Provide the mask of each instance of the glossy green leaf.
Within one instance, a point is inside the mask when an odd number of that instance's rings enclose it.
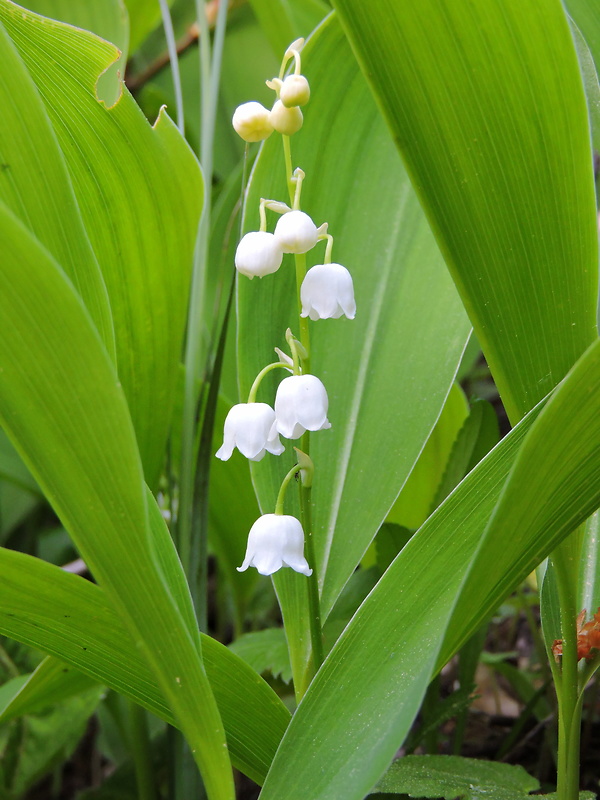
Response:
[[[358,308],[356,320],[330,320],[311,323],[312,370],[323,380],[328,392],[331,429],[311,436],[311,453],[316,469],[313,491],[316,556],[325,618],[382,523],[418,457],[446,399],[469,332],[469,324],[393,146],[335,18],[327,20],[303,50],[303,70],[313,85],[313,96],[305,111],[305,126],[292,140],[293,163],[305,171],[301,206],[319,224],[326,220],[335,239],[333,259],[345,264],[353,276]],[[284,332],[289,325],[298,333],[292,256],[288,256],[280,271],[261,280],[238,279],[238,356],[242,399],[259,370],[274,359],[273,347],[285,347]],[[281,142],[274,136],[266,142],[254,169],[246,208],[246,229],[258,229],[258,205],[260,196],[286,200]],[[309,651],[302,639],[306,616],[305,578],[284,571],[275,580],[290,637],[296,684]],[[253,472],[262,511],[272,511],[280,480],[293,464],[290,445],[285,456],[264,458]],[[257,399],[273,403],[275,379],[263,381]],[[316,260],[324,258],[321,243],[309,255]],[[295,493],[290,491],[286,502],[293,514]],[[275,222],[274,215],[268,219],[271,231]]]
[[[600,385],[600,340],[582,357],[543,409],[539,405],[472,471],[406,545],[349,624],[310,687],[284,737],[263,792],[263,800],[279,798],[290,773],[302,791],[285,790],[289,800],[308,796],[362,798],[385,770],[410,727],[430,679],[508,593],[600,503],[600,415],[597,410]]]
[[[2,749],[2,770],[0,776],[0,791],[4,800],[19,800],[25,796],[26,791],[38,781],[56,765],[70,757],[83,735],[88,721],[98,704],[102,689],[98,687],[93,687],[85,692],[41,713],[25,717],[9,725],[8,732],[5,727],[3,733],[9,733]]]
[[[148,666],[101,589],[93,584],[32,557],[0,548],[0,562],[3,580],[0,596],[0,632],[55,656],[48,666],[41,665],[42,676],[55,693],[68,691],[74,678],[61,670],[66,666],[75,668],[86,676],[123,694],[171,724],[177,724]],[[236,766],[257,782],[262,783],[290,717],[289,712],[268,685],[247,665],[225,647],[209,637],[202,635],[202,646],[204,663],[224,721],[229,749]],[[22,698],[16,697],[13,706],[6,709],[7,715],[40,696],[35,683],[32,688],[24,687]]]
[[[23,61],[1,24],[2,20],[0,15],[0,100],[3,110],[2,126],[0,132],[0,201],[6,204],[61,264],[84,301],[109,350],[114,347],[111,315],[106,287],[80,213],[65,160],[43,103]]]
[[[97,686],[98,682],[55,658],[47,657],[40,664],[32,674],[18,677],[19,682],[13,695],[0,709],[0,722],[4,723],[21,716],[42,711],[49,707]]]
[[[123,0],[99,0],[83,3],[78,0],[25,0],[24,6],[38,14],[76,26],[92,32],[117,46],[121,54],[117,61],[100,76],[97,89],[98,97],[110,106],[118,100],[121,90],[119,76],[124,77],[127,62],[129,39],[129,18]]]
[[[443,477],[438,488],[432,510],[436,508],[460,482],[465,475],[497,444],[500,438],[498,420],[493,406],[485,400],[475,401],[469,414],[455,440],[449,457],[447,461]]]
[[[586,609],[590,618],[600,608],[600,512],[596,511],[586,522],[582,540],[581,552],[579,562],[579,573],[577,610]]]
[[[161,13],[159,3],[154,0],[124,0],[126,5],[130,20],[130,48],[132,53],[134,53],[147,36],[161,23]],[[170,6],[173,0],[169,0]]]
[[[97,581],[105,588],[135,641],[149,661],[163,691],[193,749],[212,798],[231,798],[233,786],[219,713],[187,621],[176,606],[151,548],[142,469],[125,398],[111,362],[85,309],[61,269],[8,209],[0,207],[0,232],[4,249],[0,270],[0,315],[6,326],[0,345],[0,417],[7,432],[70,534]],[[55,309],[61,309],[60,326],[56,326]]]
[[[22,12],[8,0],[1,0],[0,17],[36,83],[66,159],[85,224],[99,262],[109,294],[116,335],[118,372],[128,401],[148,483],[154,487],[164,461],[187,310],[192,257],[203,193],[200,168],[193,154],[165,112],[151,128],[126,88],[115,107],[108,109],[96,99],[96,80],[118,55],[115,47],[84,31]]]
[[[591,52],[598,69],[600,69],[600,18],[595,0],[566,0],[565,5],[570,15],[574,20],[577,26],[581,32]]]
[[[27,468],[4,432],[0,430],[0,475],[3,480],[9,481],[15,485],[35,495],[40,496],[40,490]]]
[[[387,521],[413,529],[418,528],[426,519],[432,511],[432,504],[441,481],[456,438],[468,414],[468,403],[459,385],[454,383],[438,420],[410,475],[387,517]]]
[[[264,31],[277,58],[281,59],[288,46],[299,37],[306,38],[329,11],[327,4],[321,0],[250,0],[252,8]]]
[[[433,798],[451,800],[483,800],[492,797],[496,800],[523,800],[533,791],[539,789],[539,781],[527,773],[523,767],[457,756],[445,756],[426,755],[422,756],[409,756],[397,760],[375,789],[382,794],[406,793],[414,797]]]
[[[426,0],[424,4],[393,0],[333,0],[394,135],[466,307],[512,421],[517,420],[556,384],[595,337],[597,280],[597,227],[588,116],[577,58],[561,0]]]

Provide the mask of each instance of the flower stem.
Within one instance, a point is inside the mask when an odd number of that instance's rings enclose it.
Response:
[[[275,511],[275,515],[284,515],[284,504],[285,494],[290,481],[298,472],[299,468],[299,464],[295,464],[292,468],[286,475],[283,480],[279,490],[276,502]]]
[[[248,397],[248,403],[252,403],[256,401],[256,397],[259,386],[266,374],[267,374],[274,369],[279,368],[283,368],[290,371],[290,367],[288,365],[281,362],[275,362],[268,365],[261,370],[255,379],[251,387]]]
[[[579,796],[579,753],[581,710],[578,682],[577,633],[576,617],[577,569],[578,562],[577,553],[578,533],[574,533],[553,552],[552,561],[556,574],[560,608],[561,629],[563,644],[560,679],[556,686],[559,713],[558,730],[557,800],[577,800]]]
[[[319,590],[318,573],[314,545],[312,523],[311,489],[301,484],[299,488],[300,496],[300,511],[301,521],[305,534],[306,559],[313,571],[308,578],[308,588],[310,619],[310,629],[314,671],[317,672],[322,664],[324,659]],[[302,450],[306,453],[309,447],[309,432],[302,436]]]
[[[285,166],[286,175],[286,179],[290,201],[293,206],[295,194],[295,185],[293,177],[293,172],[291,152],[290,137],[286,135],[282,134]]]
[[[314,673],[317,672],[324,660],[318,575],[313,538],[311,488],[300,483],[300,519],[305,535],[305,543],[307,560],[313,572],[308,578],[309,618]],[[296,282],[300,337],[300,342],[305,351],[301,360],[302,374],[310,374],[310,337],[308,319],[301,316],[302,309],[301,300],[301,288],[306,272],[306,254],[295,254]],[[290,142],[289,137],[282,135],[287,183],[290,200],[295,209],[296,189],[293,173]],[[310,457],[310,435],[308,431],[302,436],[301,450]],[[304,173],[301,173],[300,181],[304,178]]]

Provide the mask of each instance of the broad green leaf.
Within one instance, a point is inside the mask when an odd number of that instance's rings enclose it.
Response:
[[[523,767],[457,756],[422,755],[424,756],[409,756],[396,760],[386,775],[376,787],[377,792],[384,794],[406,793],[413,797],[433,798],[449,800],[486,800],[492,796],[495,800],[522,800],[539,788],[539,781],[527,773]]]
[[[586,94],[590,119],[593,148],[597,153],[600,149],[600,87],[597,69],[592,53],[580,30],[571,18],[570,23],[574,42],[577,50],[583,82]]]
[[[492,405],[484,400],[476,400],[469,414],[458,434],[447,462],[443,477],[437,491],[432,510],[436,508],[460,482],[465,475],[496,445],[500,437],[499,433],[498,418]]]
[[[600,341],[596,340],[574,367],[545,408],[539,423],[527,438],[477,553],[455,609],[455,615],[449,628],[444,651],[459,649],[458,639],[464,638],[466,632],[474,629],[492,613],[500,599],[507,596],[514,587],[516,573],[522,578],[555,546],[596,510],[600,501]]]
[[[600,512],[596,511],[586,522],[585,529],[582,539],[582,544],[579,562],[579,575],[577,609],[586,609],[590,617],[600,608]]]
[[[469,333],[469,324],[393,146],[335,18],[327,20],[303,50],[303,70],[314,88],[302,131],[292,139],[293,164],[305,170],[301,207],[319,224],[326,220],[335,241],[332,258],[344,264],[353,275],[358,308],[356,319],[310,322],[312,370],[323,380],[329,395],[329,418],[333,428],[311,436],[311,453],[315,466],[313,522],[324,620],[382,523],[418,457],[442,409]],[[238,279],[238,357],[242,400],[259,370],[274,359],[273,347],[285,347],[285,330],[289,326],[298,334],[293,259],[289,256],[278,273],[259,280]],[[283,606],[296,684],[309,653],[301,640],[306,618],[306,579],[283,570],[274,581]],[[257,229],[259,197],[287,200],[280,143],[274,135],[265,144],[254,169],[246,206],[246,229]],[[267,457],[252,471],[262,511],[272,511],[280,480],[294,462],[290,445],[286,454],[278,458]],[[264,380],[257,399],[273,403],[275,381]],[[323,258],[323,243],[308,255],[317,260]],[[293,513],[295,493],[289,491],[289,510]],[[274,215],[268,219],[271,231],[275,224]]]
[[[4,480],[6,480],[34,495],[40,496],[40,490],[27,468],[4,432],[0,430],[0,477]]]
[[[42,713],[26,717],[11,724],[7,741],[2,751],[2,774],[0,778],[4,784],[0,789],[3,800],[20,800],[28,789],[56,765],[69,758],[83,735],[89,718],[100,701],[101,687],[93,687],[79,696],[70,698],[59,705]]]
[[[53,705],[58,704],[71,697],[82,693],[96,686],[98,682],[55,658],[47,657],[40,664],[32,674],[18,677],[14,693],[0,706],[0,722],[4,723],[18,717],[42,711]]]
[[[0,343],[0,418],[10,437],[71,536],[99,584],[104,587],[134,639],[147,658],[203,772],[209,797],[229,799],[234,794],[224,735],[219,715],[195,642],[167,587],[151,546],[142,469],[125,398],[113,367],[84,306],[58,265],[8,209],[0,206],[0,230],[4,251],[0,267],[0,315],[6,328]],[[60,326],[56,326],[55,309],[60,308]]]
[[[285,788],[287,800],[310,796],[361,799],[381,776],[410,728],[430,679],[508,593],[600,503],[600,415],[597,408],[600,385],[600,340],[581,358],[542,410],[542,402],[473,470],[405,546],[353,618],[312,683],[287,730],[263,790],[262,800],[276,800]],[[295,792],[285,780],[292,773],[299,791]]]
[[[24,5],[33,12],[61,21],[92,32],[117,46],[121,53],[117,61],[100,76],[97,89],[99,98],[111,107],[118,99],[121,91],[119,76],[124,76],[128,53],[129,37],[129,18],[123,0],[97,0],[83,3],[79,0],[25,0]]]
[[[565,5],[570,15],[573,19],[585,39],[597,66],[600,70],[600,18],[598,14],[598,9],[595,0],[566,0]]]
[[[125,4],[130,18],[130,48],[132,53],[134,53],[147,36],[150,33],[161,23],[161,13],[159,3],[154,0],[125,0]],[[173,0],[169,0],[169,5],[171,5]]]
[[[0,201],[6,204],[61,264],[85,303],[109,350],[114,347],[114,336],[107,292],[100,269],[85,228],[66,163],[44,105],[20,55],[2,26],[0,17],[0,101],[3,111],[0,133]]]
[[[517,420],[558,383],[595,336],[597,281],[597,226],[588,115],[577,58],[561,0],[426,0],[418,5],[407,0],[333,0],[343,24],[392,131],[466,307],[511,419]]]
[[[429,515],[436,493],[445,471],[446,466],[456,438],[468,414],[468,406],[465,396],[458,384],[453,384],[438,420],[410,475],[387,517],[387,521],[415,529],[421,525]]]
[[[101,589],[93,584],[39,560],[18,552],[0,549],[0,567],[3,577],[0,599],[0,632],[52,655],[64,666],[73,667],[100,684],[108,686],[138,703],[171,724],[177,724],[152,673]],[[222,715],[232,758],[237,767],[259,783],[263,781],[290,718],[289,712],[263,679],[224,646],[202,634],[203,660]],[[68,691],[73,677],[59,669],[41,666],[40,670],[54,676],[53,691],[59,692],[63,676],[62,691]],[[24,701],[28,700],[25,686]],[[18,695],[14,701],[18,709]]]
[[[229,649],[244,660],[259,674],[269,671],[275,678],[280,677],[284,682],[290,683],[292,676],[284,628],[270,628],[265,630],[245,634],[230,645]]]
[[[277,58],[282,58],[285,51],[292,42],[301,37],[306,38],[323,18],[327,15],[329,8],[327,4],[321,0],[250,0],[252,8],[264,31]]]
[[[117,347],[117,367],[134,423],[147,481],[154,488],[164,460],[187,310],[192,257],[203,193],[200,169],[195,157],[164,111],[151,128],[125,87],[117,104],[109,110],[96,99],[96,80],[117,56],[115,47],[84,31],[26,13],[7,0],[1,0],[0,17],[36,83],[66,159],[85,224],[104,276],[112,309]]]

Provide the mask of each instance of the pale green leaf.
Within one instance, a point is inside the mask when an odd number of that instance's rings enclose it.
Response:
[[[193,749],[204,776],[209,797],[230,799],[233,787],[220,717],[189,624],[180,613],[170,593],[151,546],[142,469],[125,398],[113,366],[82,303],[58,265],[5,206],[0,206],[0,230],[4,251],[0,267],[0,315],[6,326],[0,342],[0,417],[9,436],[65,526],[98,582],[105,588],[133,638],[151,664],[162,689]],[[56,326],[55,308],[61,308],[60,326]]]
[[[452,800],[522,800],[533,791],[539,789],[539,781],[527,773],[523,767],[457,756],[424,755],[401,758],[396,761],[376,788],[377,792],[384,794],[406,793],[413,797]]]
[[[152,673],[101,589],[88,581],[21,553],[0,548],[0,563],[3,580],[0,596],[0,632],[52,655],[49,666],[40,665],[40,670],[55,694],[69,691],[74,679],[71,673],[73,667],[100,684],[108,686],[138,703],[171,724],[177,724]],[[204,664],[223,718],[229,749],[236,766],[257,782],[262,782],[291,716],[274,692],[252,669],[225,647],[208,636],[201,635]],[[20,700],[18,694],[5,712],[11,716],[40,698],[40,686],[34,674],[32,687],[25,686]],[[70,671],[63,672],[65,664]]]
[[[488,0],[474,3],[469,0],[429,0],[416,4],[408,0],[333,0],[350,39],[394,135],[466,307],[509,414],[514,422],[557,384],[595,336],[597,289],[597,226],[587,105],[569,25],[560,0]]]
[[[301,793],[286,788],[286,797],[295,800],[310,794],[360,800],[382,774],[409,730],[430,679],[511,590],[600,503],[600,415],[598,411],[600,384],[600,340],[581,358],[544,407],[538,406],[472,471],[406,545],[353,618],[309,688],[284,737],[263,792],[263,800],[280,798],[287,775],[293,772]]]
[[[106,282],[115,328],[118,373],[127,398],[148,483],[154,488],[164,461],[185,324],[193,251],[203,194],[200,166],[186,143],[164,112],[151,128],[127,90],[110,110],[96,100],[96,81],[117,55],[115,47],[84,31],[26,13],[7,0],[1,0],[0,17],[36,83],[66,159],[85,224]]]

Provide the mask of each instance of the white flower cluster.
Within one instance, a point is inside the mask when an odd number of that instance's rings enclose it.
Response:
[[[299,210],[293,210],[282,214],[273,233],[258,231],[248,233],[240,240],[235,257],[235,266],[240,273],[250,278],[261,277],[276,272],[281,265],[284,253],[304,254],[315,246],[325,226],[317,228],[310,216]],[[301,287],[302,316],[312,320],[338,318],[344,315],[349,319],[354,319],[356,310],[352,277],[346,268],[336,263],[317,264],[308,270]]]
[[[230,459],[235,447],[251,461],[260,461],[267,451],[278,456],[285,451],[278,435],[291,439],[298,439],[307,431],[318,431],[332,427],[327,419],[328,401],[326,390],[322,382],[314,375],[290,375],[280,383],[276,393],[274,408],[265,403],[250,402],[238,404],[232,407],[226,418],[224,428],[224,442],[215,455],[223,461]]]
[[[260,200],[260,230],[247,233],[241,240],[235,253],[235,266],[240,273],[250,279],[275,273],[281,266],[284,254],[295,254],[301,318],[320,319],[355,318],[356,310],[352,277],[344,266],[331,262],[332,238],[325,223],[318,228],[309,215],[299,209],[304,172],[298,168],[288,177],[293,208],[275,200]],[[289,329],[286,335],[292,358],[277,349],[281,362],[266,367],[258,375],[250,391],[248,402],[235,405],[225,419],[223,443],[215,455],[223,461],[229,459],[236,448],[251,461],[261,461],[267,452],[278,456],[285,451],[280,438],[297,439],[307,432],[315,432],[329,428],[327,391],[321,380],[309,372],[309,339],[307,323],[301,321],[301,341],[296,340]],[[254,566],[262,575],[270,575],[285,566],[307,576],[313,573],[304,555],[304,534],[300,520],[283,514],[283,500],[287,486],[294,476],[300,474],[303,490],[312,485],[313,465],[308,454],[296,449],[299,463],[288,472],[281,485],[274,514],[263,514],[250,529],[245,558],[239,570]],[[239,106],[233,116],[233,127],[246,142],[256,142],[268,138],[274,130],[288,137],[299,130],[304,122],[301,107],[309,101],[310,89],[307,79],[301,74],[300,52],[304,40],[296,40],[285,53],[279,77],[266,82],[276,93],[277,98],[271,110],[254,101]],[[282,368],[293,374],[283,379],[278,386],[273,407],[254,399],[263,376],[273,368]],[[305,271],[304,259],[297,258],[314,248],[320,240],[327,240],[324,262]],[[272,233],[267,231],[266,207],[281,215]],[[285,138],[286,170],[291,168],[289,142]],[[294,58],[295,72],[284,78],[288,61]]]
[[[257,101],[252,101],[242,104],[235,110],[232,120],[233,127],[243,140],[250,143],[261,141],[267,138],[275,131],[284,135],[291,136],[303,126],[303,116],[300,107],[306,105],[310,98],[310,87],[307,78],[297,72],[284,78],[275,78],[266,84],[277,93],[277,99],[270,111]],[[292,56],[296,62],[296,70],[300,67],[299,53],[304,43],[304,39],[299,39],[287,49],[282,68]]]
[[[278,436],[296,440],[307,431],[318,431],[332,427],[327,419],[328,399],[324,385],[316,376],[309,374],[284,377],[277,390],[274,408],[265,403],[253,402],[238,404],[232,407],[225,420],[223,444],[215,455],[224,461],[230,458],[235,447],[251,461],[260,461],[267,451],[278,456],[285,450]],[[263,515],[255,523],[250,531],[245,558],[239,571],[244,571],[252,565],[263,575],[268,575],[286,566],[307,576],[313,574],[303,554],[304,536],[301,523],[294,517],[276,513]]]

